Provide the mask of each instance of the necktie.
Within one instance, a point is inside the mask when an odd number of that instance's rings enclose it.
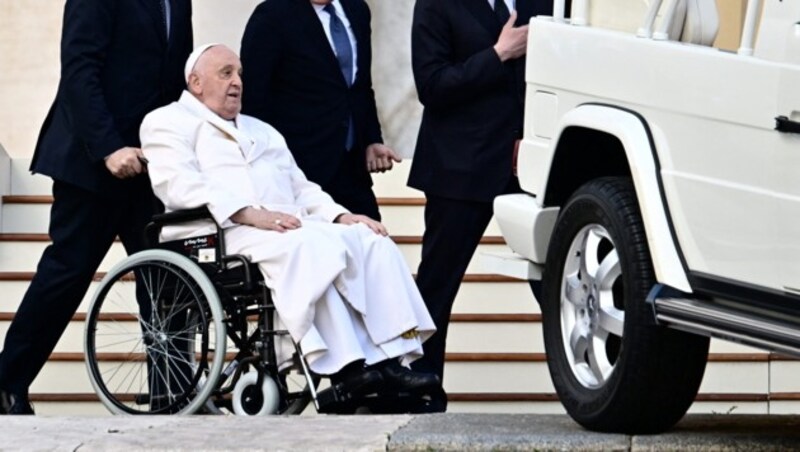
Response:
[[[342,21],[337,15],[334,7],[332,3],[328,3],[323,9],[330,15],[330,32],[338,62],[343,75],[348,86],[352,85],[353,61],[352,48],[348,34]]]
[[[337,15],[334,7],[332,3],[328,3],[323,9],[330,15],[330,32],[340,69],[348,87],[352,85],[353,81],[353,55],[351,43],[346,29],[342,21]],[[352,116],[349,119],[345,148],[350,151],[354,143],[354,130]]]
[[[495,0],[495,9],[494,7],[495,14],[498,20],[502,25],[506,24],[510,17],[510,13],[506,4],[504,0]]]

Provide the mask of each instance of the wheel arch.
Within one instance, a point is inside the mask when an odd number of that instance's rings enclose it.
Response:
[[[575,190],[588,181],[599,177],[612,176],[627,176],[632,178],[643,220],[657,281],[686,292],[692,292],[687,277],[687,269],[671,220],[660,174],[660,165],[657,149],[665,152],[668,148],[668,142],[658,142],[658,149],[650,125],[640,113],[616,106],[597,104],[585,104],[577,107],[562,117],[549,171],[545,184],[543,207],[563,206]],[[574,165],[574,161],[582,161],[581,165]]]

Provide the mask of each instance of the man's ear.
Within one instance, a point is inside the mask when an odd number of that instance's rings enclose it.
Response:
[[[187,84],[187,87],[190,92],[196,95],[202,94],[202,85],[199,76],[195,72],[191,72],[189,76]]]

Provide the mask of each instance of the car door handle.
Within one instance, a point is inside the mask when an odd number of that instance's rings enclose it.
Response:
[[[779,116],[775,118],[776,122],[775,130],[784,133],[791,133],[800,134],[800,122],[790,120],[787,116]]]

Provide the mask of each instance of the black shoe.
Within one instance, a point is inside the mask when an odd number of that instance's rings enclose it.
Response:
[[[34,413],[33,409],[28,400],[27,397],[10,393],[4,390],[0,390],[0,415],[33,415]]]
[[[420,404],[415,407],[415,410],[409,412],[413,414],[422,413],[442,413],[446,412],[447,408],[447,401],[436,397],[429,400],[423,400]]]
[[[414,371],[402,366],[396,359],[390,359],[371,366],[380,371],[387,389],[402,392],[406,391],[411,392],[419,392],[423,390],[441,386],[438,376],[434,374]]]
[[[381,373],[376,370],[371,370],[362,368],[357,372],[353,372],[350,368],[348,371],[335,374],[330,377],[332,386],[343,396],[348,399],[356,398],[376,392],[382,386],[383,380]]]
[[[446,412],[448,402],[447,395],[443,388],[440,386],[433,389],[424,397],[417,399],[417,403],[413,404],[409,409],[409,413],[413,414],[424,413],[442,413]]]

